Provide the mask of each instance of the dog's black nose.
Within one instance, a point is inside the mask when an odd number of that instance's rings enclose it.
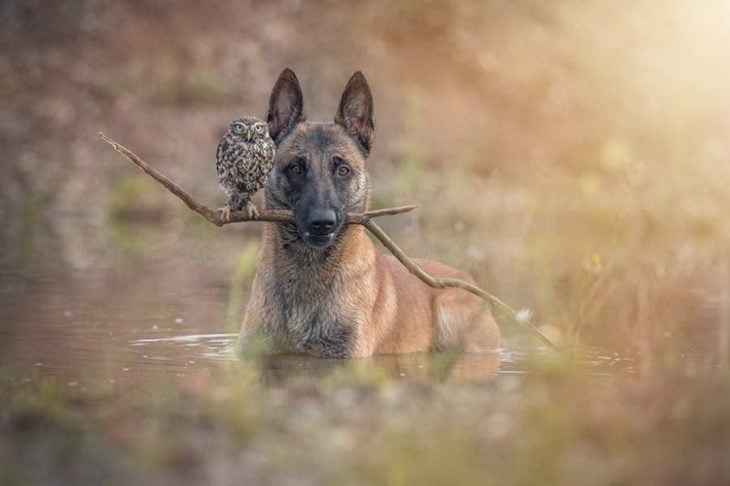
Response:
[[[328,235],[333,232],[336,221],[336,215],[334,210],[328,209],[323,210],[312,210],[310,214],[308,229],[311,234],[321,236]]]

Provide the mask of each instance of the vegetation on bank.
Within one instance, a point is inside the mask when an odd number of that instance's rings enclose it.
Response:
[[[184,387],[174,386],[163,377],[135,390],[124,390],[107,383],[64,382],[50,377],[19,380],[5,370],[0,386],[0,482],[7,484],[103,482],[109,484],[159,481],[184,484],[244,482],[286,484],[482,484],[721,484],[730,480],[730,378],[725,371],[692,376],[677,371],[642,379],[637,375],[596,376],[554,363],[537,365],[528,375],[503,375],[490,382],[465,383],[426,381],[392,381],[373,368],[344,366],[321,379],[301,378],[284,386],[264,386],[253,368],[237,365],[208,379]]]

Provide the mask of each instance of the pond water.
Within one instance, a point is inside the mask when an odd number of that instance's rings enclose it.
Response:
[[[6,260],[0,269],[0,302],[3,324],[0,328],[0,366],[28,376],[50,375],[62,378],[72,386],[91,379],[134,385],[156,380],[161,374],[181,383],[210,373],[235,372],[242,366],[258,366],[265,382],[276,385],[298,378],[321,378],[346,365],[381,373],[394,380],[489,380],[529,372],[531,361],[548,351],[526,347],[509,347],[493,355],[473,356],[428,355],[382,356],[364,360],[330,360],[301,356],[277,356],[250,363],[240,362],[233,351],[237,328],[245,305],[254,261],[250,255],[247,269],[235,271],[230,263],[240,261],[242,252],[254,255],[258,232],[226,231],[223,238],[214,238],[207,228],[189,237],[181,237],[178,230],[139,225],[111,230],[71,218],[64,233],[47,235],[31,245],[30,254]],[[602,350],[590,350],[575,358],[577,363],[597,375],[633,372],[634,362],[632,357]]]
[[[503,321],[504,348],[491,354],[428,353],[346,360],[291,355],[238,358],[234,351],[255,265],[260,228],[254,224],[220,230],[193,218],[171,217],[163,223],[114,224],[63,215],[53,223],[20,229],[0,254],[0,454],[0,484],[241,484],[401,483],[397,478],[412,477],[417,484],[437,483],[482,484],[485,477],[511,478],[494,482],[581,484],[587,476],[596,484],[633,483],[672,484],[696,471],[703,480],[678,481],[682,484],[726,484],[727,414],[730,392],[725,375],[708,373],[714,334],[698,332],[698,339],[663,355],[674,362],[650,361],[619,339],[594,340],[614,346],[557,354],[533,343],[525,331]],[[408,235],[388,226],[393,237],[408,244]],[[649,464],[647,476],[636,475]]]

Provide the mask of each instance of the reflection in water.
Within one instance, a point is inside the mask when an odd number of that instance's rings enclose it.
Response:
[[[365,374],[391,380],[406,381],[461,381],[477,382],[490,380],[496,376],[529,373],[535,362],[541,358],[550,359],[551,351],[532,350],[503,350],[499,352],[480,355],[444,352],[438,353],[419,353],[399,355],[381,355],[370,358],[346,360],[287,354],[265,356],[242,362],[243,366],[254,366],[259,370],[264,382],[271,385],[280,385],[299,379],[324,379],[342,370],[359,375]],[[192,362],[213,365],[217,362],[238,362],[235,351],[236,333],[213,333],[139,339],[129,343],[130,347],[144,350],[142,357],[146,360],[184,365]],[[574,365],[586,369],[595,376],[634,371],[634,359],[614,353],[609,355],[595,350],[575,355],[570,362]]]
[[[356,373],[367,373],[389,379],[413,381],[436,380],[479,381],[491,378],[499,367],[500,356],[497,352],[483,355],[467,355],[452,353],[421,353],[402,355],[383,355],[365,359],[332,359],[290,354],[262,356],[254,360],[245,360],[243,364],[257,367],[265,383],[279,385],[291,380],[306,378],[320,379],[325,378],[340,370]],[[171,363],[188,363],[192,360],[208,360],[211,365],[218,361],[236,361],[235,346],[237,334],[216,333],[175,336],[167,338],[151,338],[135,340],[130,343],[130,347],[144,349],[143,359]]]

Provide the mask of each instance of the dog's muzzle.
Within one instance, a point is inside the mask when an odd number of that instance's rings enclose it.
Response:
[[[325,247],[330,245],[334,240],[336,232],[338,228],[338,220],[336,212],[332,209],[316,209],[311,211],[305,226],[305,230],[302,235],[304,240],[309,244],[316,247]]]

